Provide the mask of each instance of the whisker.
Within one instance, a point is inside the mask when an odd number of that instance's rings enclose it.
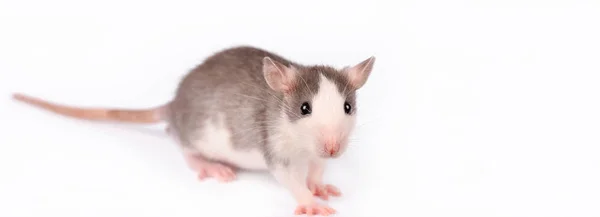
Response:
[[[378,121],[380,121],[385,118],[387,117],[384,116],[380,116],[376,117],[367,119],[369,120],[364,121],[357,125],[355,126],[357,127],[364,126],[364,125]]]
[[[286,105],[285,104],[283,101],[269,93],[269,95],[273,96],[276,99],[280,102],[282,107],[280,108],[287,112],[292,114],[297,118],[301,118],[299,115],[293,112],[292,111],[290,107]],[[265,102],[269,102],[268,100],[252,96],[237,93],[233,93],[236,95],[246,97],[250,99],[252,99]]]
[[[315,95],[309,87],[307,83],[303,77],[301,76],[303,75],[298,76],[301,78],[307,89],[308,90],[312,93],[310,94],[314,96]]]
[[[251,126],[248,128],[236,132],[231,135],[233,137],[244,138],[251,135],[255,134],[260,133],[264,130],[272,132],[278,132],[281,130],[278,126],[277,124],[271,124],[274,123],[278,123],[278,121],[263,121],[257,123],[269,123],[265,126]],[[305,132],[297,132],[292,135],[294,137],[306,137],[310,138],[310,136],[309,135],[304,133]],[[280,134],[282,133],[278,133],[276,134]],[[254,132],[257,131],[259,132]]]
[[[260,86],[251,84],[241,81],[240,84],[246,85],[253,88],[258,88],[256,89],[262,90],[280,102],[282,106],[286,107],[288,112],[293,114],[298,118],[300,118],[300,116],[292,112],[291,113],[292,109],[287,106],[282,100],[275,96],[270,92],[272,91],[271,89],[267,89],[267,87]],[[238,79],[239,80],[243,80],[238,78],[240,76],[234,73],[234,77],[235,75]],[[265,100],[265,102],[269,102],[267,101]],[[251,97],[250,95],[249,97]]]
[[[265,142],[271,139],[280,139],[284,136],[280,135],[273,135],[275,136],[271,137],[264,138],[256,142],[255,142],[250,146],[255,146],[260,145]],[[249,145],[247,144],[246,144],[244,145]]]
[[[273,128],[275,128],[276,125],[270,125],[264,126],[260,125],[258,126],[251,126],[243,130],[240,130],[230,135],[231,137],[236,136],[245,135],[243,136],[248,135],[252,133],[252,131],[256,130],[260,132],[257,133],[260,133],[263,129],[266,130],[272,127]],[[257,122],[260,123],[262,122]]]
[[[236,93],[232,93],[235,95],[246,97],[251,99],[260,100],[258,101],[269,102],[265,99],[264,99],[252,96],[242,94]]]

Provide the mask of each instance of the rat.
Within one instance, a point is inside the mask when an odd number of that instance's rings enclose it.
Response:
[[[356,64],[339,69],[326,65],[305,65],[291,61],[273,52],[250,46],[236,46],[217,51],[187,73],[179,82],[173,98],[165,104],[147,109],[91,108],[78,107],[55,103],[19,93],[13,95],[14,99],[58,114],[80,119],[96,121],[109,121],[150,124],[163,122],[167,124],[165,131],[179,146],[188,167],[198,175],[199,179],[213,178],[223,182],[235,180],[238,170],[250,170],[267,171],[288,190],[297,203],[294,214],[319,215],[326,216],[338,212],[327,205],[316,201],[317,197],[327,201],[329,197],[340,197],[341,191],[336,187],[322,181],[326,161],[337,158],[345,152],[355,126],[357,111],[357,101],[356,92],[365,84],[373,69],[375,57],[371,57]]]

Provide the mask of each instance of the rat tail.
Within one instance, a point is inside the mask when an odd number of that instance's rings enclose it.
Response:
[[[98,121],[111,121],[148,124],[155,123],[164,121],[164,113],[167,105],[154,108],[133,110],[134,109],[122,109],[100,108],[88,108],[74,107],[52,103],[48,101],[17,93],[13,94],[13,98],[18,101],[31,105],[62,115],[79,119]]]

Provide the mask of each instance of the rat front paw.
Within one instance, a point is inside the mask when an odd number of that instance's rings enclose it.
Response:
[[[326,205],[324,205],[316,203],[311,203],[313,204],[305,205],[298,205],[295,211],[296,216],[297,215],[301,215],[305,214],[309,216],[318,215],[324,216],[328,216],[336,213],[336,210]]]
[[[333,196],[336,197],[341,196],[341,194],[340,190],[336,187],[332,185],[328,184],[321,184],[314,182],[308,182],[308,187],[313,194],[313,195],[318,197],[324,200],[328,200],[329,196]]]

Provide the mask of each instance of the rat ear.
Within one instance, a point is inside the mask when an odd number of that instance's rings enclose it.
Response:
[[[288,92],[292,89],[295,76],[296,72],[293,67],[288,67],[283,64],[268,57],[263,57],[263,73],[266,81],[270,88],[276,91],[284,92]]]
[[[343,71],[345,72],[349,79],[349,83],[356,89],[358,89],[362,87],[366,82],[373,68],[374,63],[375,61],[375,57],[373,56],[365,60],[354,66],[345,68]]]

